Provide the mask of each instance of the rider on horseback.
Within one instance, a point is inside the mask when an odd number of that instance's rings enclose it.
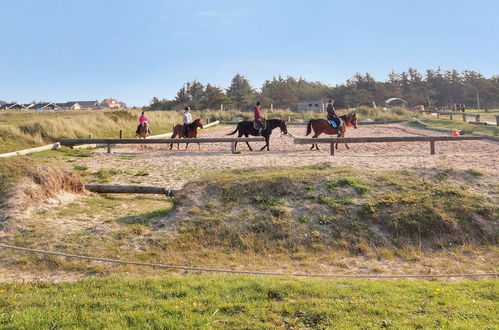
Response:
[[[192,116],[190,112],[190,108],[187,106],[186,108],[185,106],[183,117],[183,123],[184,127],[185,137],[188,137],[188,132],[189,124],[193,123],[192,122]]]
[[[265,127],[265,119],[262,114],[261,111],[261,103],[259,102],[257,102],[253,109],[254,113],[255,128],[258,130],[258,135],[261,136],[262,132],[262,131]]]
[[[140,117],[139,120],[139,124],[136,130],[136,134],[139,134],[141,126],[146,125],[148,133],[152,133],[151,132],[149,128],[148,119],[145,115],[145,112],[142,112]]]
[[[331,98],[327,103],[327,108],[326,106],[327,114],[327,119],[330,120],[334,121],[336,124],[338,129],[340,126],[340,120],[337,115],[334,106],[334,102]]]

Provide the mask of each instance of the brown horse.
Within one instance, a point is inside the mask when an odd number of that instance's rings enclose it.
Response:
[[[137,129],[136,135],[135,135],[136,137],[146,139],[149,134],[150,134],[149,125],[147,122],[143,122],[145,123],[140,124]],[[141,146],[147,148],[146,144],[141,144]]]
[[[308,124],[307,127],[306,135],[309,135],[313,128],[314,134],[313,138],[317,138],[320,134],[324,133],[330,135],[338,134],[338,137],[345,137],[346,128],[351,124],[357,129],[357,117],[355,112],[345,115],[339,116],[342,120],[342,126],[338,129],[332,127],[327,120],[323,119],[311,119]],[[312,144],[311,150],[315,147],[317,151],[319,149],[317,144]],[[335,148],[338,149],[338,144],[337,142]],[[345,143],[347,149],[349,149],[348,145]]]
[[[192,123],[187,125],[188,126],[187,135],[186,134],[184,127],[184,125],[178,124],[173,127],[173,134],[171,138],[196,138],[197,136],[197,129],[199,128],[203,128],[203,124],[202,120],[198,118],[198,119],[194,120]],[[172,149],[173,145],[171,142],[170,146],[170,150]],[[179,149],[179,145],[177,142],[177,149]],[[188,143],[186,143],[186,150],[188,147]],[[198,146],[200,150],[200,145],[198,142]]]

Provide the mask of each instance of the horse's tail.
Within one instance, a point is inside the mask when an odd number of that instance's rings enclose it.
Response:
[[[308,122],[307,126],[306,135],[307,136],[311,133],[312,129],[312,123],[313,119],[312,119]]]
[[[232,135],[238,132],[239,128],[239,123],[236,128],[236,130],[231,133],[226,134],[228,135]]]

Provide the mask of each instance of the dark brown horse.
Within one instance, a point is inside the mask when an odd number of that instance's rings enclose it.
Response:
[[[345,115],[339,116],[342,120],[342,126],[338,129],[332,127],[327,120],[323,119],[311,119],[308,124],[307,127],[306,135],[309,135],[313,128],[314,134],[313,138],[317,138],[320,134],[324,133],[330,135],[336,134],[340,137],[344,137],[346,130],[347,126],[352,125],[357,129],[357,117],[355,112]],[[317,144],[312,144],[311,150],[315,147],[318,151],[319,149]],[[337,142],[335,148],[338,149],[338,144]],[[346,147],[349,149],[348,145],[345,143]]]
[[[197,129],[199,128],[203,128],[203,124],[202,120],[198,118],[198,119],[194,120],[192,123],[187,125],[188,126],[187,135],[184,128],[184,125],[178,124],[173,128],[173,134],[171,138],[196,138],[197,136]],[[172,149],[173,145],[171,142],[170,146],[170,150]],[[179,149],[179,145],[177,142],[177,149]],[[186,143],[186,150],[188,147],[188,143]],[[198,146],[200,150],[200,145],[198,142]]]
[[[148,135],[149,137],[150,131],[148,122],[144,122],[138,126],[135,137],[146,139]],[[147,145],[145,144],[141,144],[142,147],[147,148]]]
[[[261,151],[265,149],[266,147],[269,152],[269,142],[271,133],[273,129],[279,127],[282,133],[286,135],[288,134],[287,129],[286,122],[282,120],[276,119],[267,119],[266,122],[266,129],[262,130],[261,134],[265,139],[266,144],[259,150]],[[258,131],[254,127],[253,121],[242,121],[237,124],[236,130],[226,135],[232,135],[238,132],[238,138],[243,136],[247,137],[250,135],[254,136],[258,136]],[[247,141],[246,143],[250,151],[254,151],[253,150]],[[236,142],[234,147],[236,148],[238,142]]]

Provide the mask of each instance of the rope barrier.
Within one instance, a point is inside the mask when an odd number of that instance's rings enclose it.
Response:
[[[472,273],[456,274],[390,274],[386,275],[378,274],[326,274],[304,273],[288,273],[242,270],[238,270],[214,268],[196,267],[182,266],[161,264],[138,262],[114,259],[72,254],[62,252],[42,250],[9,245],[5,244],[0,244],[0,248],[50,255],[94,261],[129,265],[142,266],[165,269],[174,269],[190,271],[212,272],[238,274],[255,275],[282,276],[305,277],[336,278],[440,278],[463,277],[473,277],[498,276],[499,272]]]

